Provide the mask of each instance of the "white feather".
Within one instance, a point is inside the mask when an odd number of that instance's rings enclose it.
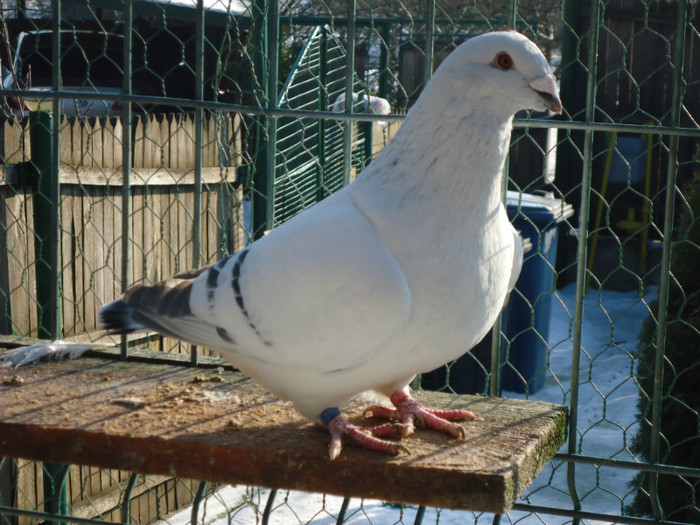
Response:
[[[59,340],[48,342],[44,342],[9,350],[0,356],[0,367],[8,367],[12,366],[17,367],[34,363],[44,359],[48,359],[59,360],[64,358],[73,359],[78,357],[88,350],[99,348],[104,348],[105,344],[76,343]]]

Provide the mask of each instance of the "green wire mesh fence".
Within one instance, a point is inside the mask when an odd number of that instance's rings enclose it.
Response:
[[[0,336],[4,342],[21,336],[81,340],[93,338],[98,308],[137,281],[151,282],[237,251],[270,229],[351,181],[391,137],[434,69],[463,39],[494,29],[517,29],[536,41],[556,66],[566,115],[555,119],[533,114],[517,115],[508,164],[507,210],[526,238],[525,270],[493,335],[465,357],[421,378],[422,388],[546,400],[569,405],[571,417],[567,444],[504,517],[246,487],[228,487],[73,465],[69,469],[12,458],[0,459],[0,519],[1,523],[72,522],[255,523],[270,520],[282,523],[438,523],[699,522],[700,436],[700,357],[700,286],[696,258],[700,253],[700,90],[699,15],[696,2],[639,0],[464,2],[434,1],[298,2],[213,0],[127,1],[2,0],[0,175]],[[164,338],[149,338],[140,344],[199,356],[204,352]],[[386,100],[392,115],[371,114],[370,96]],[[13,385],[1,385],[0,395],[7,395]]]

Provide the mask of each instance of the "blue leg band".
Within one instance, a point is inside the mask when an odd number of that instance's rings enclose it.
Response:
[[[336,407],[332,407],[324,410],[320,415],[320,420],[324,425],[328,425],[332,419],[341,414],[341,411]]]

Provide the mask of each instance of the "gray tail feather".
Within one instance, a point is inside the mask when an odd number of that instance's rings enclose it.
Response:
[[[117,335],[152,331],[160,333],[162,335],[182,340],[182,336],[172,329],[167,317],[161,319],[156,315],[145,315],[148,311],[141,312],[140,309],[135,308],[126,303],[122,297],[105,305],[100,309],[99,318],[101,328],[105,330],[111,335]]]
[[[192,313],[189,304],[193,281],[191,279],[207,268],[179,275],[153,285],[137,285],[126,291],[123,296],[103,306],[99,313],[100,326],[112,334],[126,334],[139,331],[155,331],[171,337],[180,338],[177,334],[177,323],[184,318],[191,317]]]
[[[99,312],[99,320],[101,327],[111,334],[126,334],[134,332],[146,330],[146,327],[135,319],[137,316],[135,310],[126,304],[121,297],[103,306]]]

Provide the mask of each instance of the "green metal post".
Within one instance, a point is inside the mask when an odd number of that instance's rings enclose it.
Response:
[[[576,299],[574,322],[571,380],[569,433],[568,440],[568,454],[576,454],[579,441],[578,426],[579,380],[584,308],[588,235],[588,222],[590,207],[590,194],[593,158],[593,147],[594,131],[585,131],[583,172],[581,181],[580,220],[577,254]],[[592,0],[590,10],[589,41],[587,65],[588,67],[585,122],[593,122],[595,118],[597,87],[597,63],[600,21],[600,0]],[[567,479],[573,507],[575,511],[581,511],[581,502],[576,485],[575,463],[569,463],[567,469]],[[581,521],[576,517],[572,523],[576,524]]]
[[[274,503],[276,496],[278,492],[278,489],[273,489],[269,493],[266,505],[263,512],[262,521],[262,525],[269,525],[270,517],[271,514],[274,510]]]
[[[346,49],[346,57],[345,104],[345,114],[353,114],[353,101],[355,61],[355,34],[356,26],[355,22],[356,4],[356,0],[349,0],[347,6],[347,15],[348,19],[346,29],[347,44]],[[354,124],[353,120],[347,120],[343,122],[344,129],[343,142],[343,185],[348,185],[351,181],[352,159],[352,143]]]
[[[39,337],[43,339],[58,339],[60,331],[60,310],[58,301],[59,293],[58,235],[57,226],[58,195],[53,167],[54,145],[52,134],[54,118],[51,112],[37,111],[29,114],[32,163],[36,176],[33,196],[36,268],[36,287]]]
[[[200,505],[204,498],[209,488],[208,482],[204,481],[200,482],[194,499],[192,505],[191,516],[190,521],[190,525],[198,525],[198,521]]]
[[[126,487],[124,491],[122,501],[120,505],[121,513],[121,523],[130,523],[131,519],[130,507],[131,505],[131,500],[134,488],[140,475],[135,473],[130,475],[130,477]]]
[[[361,130],[364,137],[364,157],[362,167],[365,167],[371,162],[373,153],[373,121],[365,122],[359,121],[358,125]]]
[[[327,63],[328,29],[324,25],[321,29],[321,37],[319,49],[319,64],[318,107],[318,111],[327,111],[329,104],[329,99],[327,91],[325,87],[327,84]],[[327,196],[325,186],[326,148],[326,133],[327,125],[334,125],[323,119],[317,119],[318,141],[318,158],[317,179],[316,181],[317,187],[316,197],[318,202]]]
[[[202,179],[203,129],[204,111],[202,107],[197,107],[195,115],[195,147],[194,170],[194,202],[192,234],[193,242],[193,255],[192,268],[198,268],[202,262],[201,244],[202,224]],[[197,0],[195,31],[196,35],[195,80],[195,98],[199,101],[203,101],[204,87],[204,40],[205,14],[203,0]],[[190,364],[195,367],[198,363],[198,351],[196,345],[190,345]]]
[[[201,244],[202,185],[202,171],[203,127],[204,111],[202,107],[197,107],[195,115],[195,144],[194,189],[193,234],[193,258],[192,265],[196,269],[202,263]],[[203,101],[204,83],[204,40],[205,14],[203,0],[197,0],[196,13],[196,25],[195,30],[196,36],[195,79],[195,98],[199,101]]]
[[[29,118],[32,163],[37,175],[33,198],[34,214],[36,265],[36,277],[38,312],[38,326],[40,338],[58,339],[62,333],[60,303],[60,253],[59,249],[60,211],[60,184],[59,177],[60,155],[60,119],[61,101],[58,96],[54,96],[52,102],[53,112],[31,112]],[[45,463],[43,467],[45,511],[55,515],[68,515],[68,503],[65,483],[69,466],[57,464]],[[61,10],[60,0],[53,0],[53,10],[56,15],[52,21],[53,41],[52,61],[54,65],[52,73],[52,89],[57,92],[61,85],[61,48],[60,44]],[[61,522],[49,522],[57,524]]]
[[[435,0],[427,0],[426,5],[426,38],[424,50],[425,55],[423,77],[423,89],[432,76],[434,67],[434,37],[435,15]]]
[[[60,160],[58,156],[60,149],[59,144],[58,113],[60,109],[60,99],[53,97],[53,111],[34,111],[29,114],[32,171],[35,175],[33,189],[36,288],[38,320],[38,337],[45,339],[58,339],[61,331],[60,310],[59,298],[60,294],[59,235],[60,213],[58,168]],[[54,21],[53,63],[59,63],[60,55],[59,27],[58,22]],[[56,91],[60,83],[60,68],[53,68],[53,86]],[[55,2],[54,7],[60,10],[60,3]]]
[[[68,502],[66,486],[66,481],[70,466],[68,465],[46,463],[43,467],[44,498],[44,510],[46,514],[68,516]],[[52,525],[64,525],[64,522],[56,521],[48,521],[47,524]]]
[[[671,263],[676,192],[676,185],[678,170],[678,155],[679,137],[675,135],[670,137],[669,151],[666,172],[666,191],[664,213],[663,247],[659,288],[657,328],[654,366],[652,419],[652,427],[650,441],[650,464],[660,462],[661,428],[662,422],[666,332],[668,317],[668,310],[671,275]],[[680,127],[683,104],[683,79],[686,25],[686,0],[682,0],[677,3],[676,37],[673,59],[673,89],[671,126]],[[659,475],[653,472],[649,477],[649,492],[655,520],[663,520],[665,516],[658,494]]]
[[[266,209],[268,197],[272,189],[267,187],[267,154],[268,140],[265,133],[267,120],[265,115],[254,116],[255,124],[255,141],[253,154],[254,160],[248,182],[251,187],[251,232],[247,232],[252,239],[260,238],[267,227]],[[255,97],[259,106],[265,106],[265,79],[267,75],[268,66],[266,56],[266,46],[267,42],[265,29],[267,5],[266,0],[253,0],[251,7],[251,28],[249,40],[255,79],[253,88],[256,92]]]
[[[131,217],[131,189],[130,178],[132,158],[132,126],[133,114],[131,104],[127,102],[124,106],[122,117],[123,122],[122,131],[122,174],[121,203],[122,210],[121,217],[122,236],[121,249],[121,288],[124,292],[130,284],[130,258],[131,254],[130,245]],[[131,95],[132,91],[131,71],[132,67],[132,40],[133,36],[132,27],[133,8],[132,0],[125,1],[123,14],[124,20],[123,67],[124,74],[123,83],[123,91],[125,95]],[[127,359],[129,349],[126,335],[121,336],[121,359]]]
[[[576,116],[582,108],[575,106],[579,80],[578,71],[579,62],[577,59],[581,21],[581,3],[577,0],[564,0],[563,5],[562,54],[560,75],[560,94],[563,105],[568,114]],[[577,201],[576,196],[568,193],[580,184],[577,174],[572,168],[572,164],[577,156],[574,145],[565,140],[568,136],[571,141],[571,132],[564,128],[559,131],[556,164],[557,186],[571,201]],[[565,243],[561,243],[561,250],[565,249]]]
[[[500,395],[501,375],[501,357],[500,359],[502,340],[501,336],[502,326],[502,314],[499,314],[499,316],[491,331],[492,335],[491,344],[491,352],[490,361],[491,363],[488,395],[491,397],[497,397]]]
[[[389,94],[389,85],[390,81],[389,72],[389,57],[391,48],[391,27],[389,23],[383,21],[381,28],[382,41],[383,41],[381,48],[379,82],[378,95],[383,98],[388,98]]]
[[[278,106],[278,83],[280,38],[279,0],[268,0],[267,25],[267,49],[269,60],[269,68],[267,74],[267,93],[268,109],[273,110]],[[276,146],[278,117],[269,113],[267,120],[267,128],[268,146],[266,150],[267,158],[267,168],[266,185],[268,189],[268,197],[265,210],[266,216],[267,229],[275,228],[274,219],[275,191],[276,159],[277,148]]]
[[[254,0],[252,7],[252,28],[250,38],[253,60],[258,87],[262,89],[260,105],[272,110],[276,106],[279,22],[278,0]],[[276,117],[268,114],[256,117],[256,134],[257,140],[255,166],[252,182],[252,235],[254,239],[263,236],[265,231],[274,227],[274,210],[275,144],[277,121]]]
[[[508,16],[508,25],[512,28],[510,29],[517,30],[518,3],[517,2],[510,2],[510,8]]]

